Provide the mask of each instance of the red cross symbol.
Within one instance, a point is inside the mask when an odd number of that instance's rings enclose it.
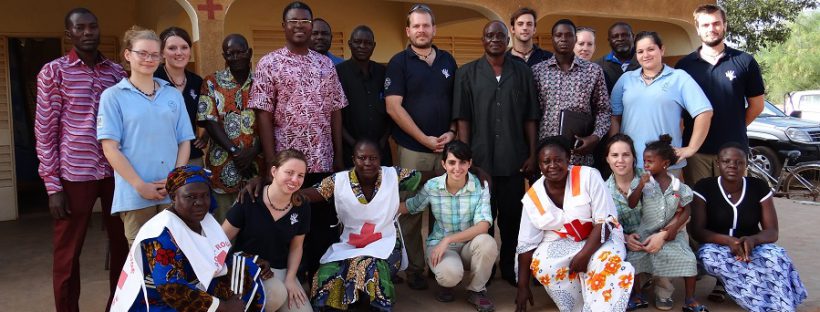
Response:
[[[382,233],[374,233],[375,225],[370,223],[365,223],[362,227],[359,234],[349,234],[349,239],[348,243],[356,247],[357,248],[361,248],[365,247],[371,243],[376,241],[382,238]]]
[[[208,19],[211,20],[215,19],[215,11],[218,11],[223,9],[222,5],[213,3],[213,0],[206,0],[206,2],[207,3],[198,5],[197,8],[198,10],[207,11],[208,13]]]

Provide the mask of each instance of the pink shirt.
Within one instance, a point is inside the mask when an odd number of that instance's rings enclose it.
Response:
[[[331,113],[348,105],[334,66],[330,59],[312,50],[306,55],[293,54],[286,48],[281,48],[266,55],[260,59],[253,77],[254,81],[250,93],[249,108],[267,111],[273,113],[275,146],[276,152],[289,148],[293,148],[304,152],[307,157],[308,172],[312,173],[332,171],[334,153],[331,135]]]
[[[45,184],[48,194],[62,191],[61,179],[76,182],[99,180],[113,175],[113,171],[104,156],[96,134],[96,124],[100,95],[104,90],[120,81],[126,74],[121,66],[100,55],[100,59],[94,67],[90,67],[83,63],[72,48],[71,53],[46,64],[37,76],[37,89],[35,125],[36,151],[40,162],[39,173]]]

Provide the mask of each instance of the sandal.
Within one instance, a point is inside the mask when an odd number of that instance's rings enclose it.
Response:
[[[649,307],[649,302],[645,300],[644,296],[641,294],[642,295],[637,295],[633,298],[629,300],[626,311],[633,311],[638,309],[647,308]]]
[[[709,309],[704,305],[699,303],[695,306],[689,305],[695,302],[694,299],[686,299],[682,309],[683,312],[709,312]]]
[[[663,311],[667,311],[672,309],[674,305],[672,298],[662,298],[656,297],[655,300],[655,305],[656,309]]]
[[[727,293],[725,290],[724,285],[722,285],[719,281],[715,286],[712,291],[708,296],[707,298],[708,300],[713,302],[720,303],[724,302],[726,299]]]

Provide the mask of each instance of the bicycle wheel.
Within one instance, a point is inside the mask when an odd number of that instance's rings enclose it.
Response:
[[[798,200],[808,200],[816,202],[820,196],[820,165],[816,164],[807,164],[805,165],[799,165],[791,170],[791,173],[785,181],[785,190],[788,198]]]

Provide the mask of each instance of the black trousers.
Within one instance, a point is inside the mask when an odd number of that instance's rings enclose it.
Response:
[[[331,227],[338,223],[337,216],[333,202],[327,202],[311,203],[311,221],[310,232],[305,236],[303,256],[301,262],[299,276],[300,280],[306,281],[310,283],[319,266],[319,260],[329,247],[334,243],[338,242],[340,238],[339,227]],[[303,188],[312,187],[326,177],[332,175],[332,173],[308,173],[304,179]]]
[[[518,235],[522,210],[522,205],[521,200],[525,193],[525,177],[521,174],[509,176],[492,176],[491,193],[491,209],[494,220],[499,229],[501,242],[499,267],[501,272],[502,278],[509,279],[513,279],[518,275],[514,270],[515,259]],[[494,227],[491,227],[488,232],[490,235],[494,235]]]

